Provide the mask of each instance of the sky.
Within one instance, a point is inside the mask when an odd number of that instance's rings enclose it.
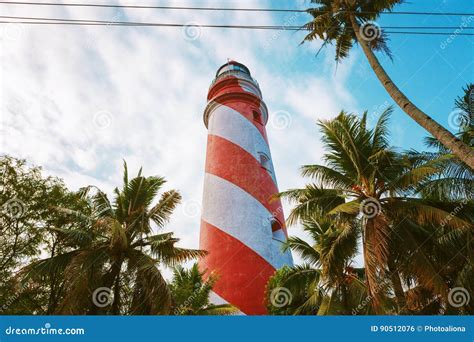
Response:
[[[123,159],[127,161],[131,175],[142,166],[145,175],[161,175],[168,180],[164,190],[178,189],[184,201],[176,210],[165,231],[174,231],[184,247],[197,248],[199,239],[200,207],[202,196],[207,132],[202,119],[208,88],[218,67],[230,58],[245,64],[259,83],[270,114],[267,130],[280,191],[305,185],[299,172],[300,165],[321,163],[324,152],[316,122],[334,117],[342,110],[358,113],[368,110],[371,124],[393,102],[379,83],[359,48],[355,46],[349,57],[335,67],[333,46],[326,48],[316,57],[321,41],[302,44],[304,32],[256,31],[213,29],[198,27],[204,24],[271,25],[299,25],[311,19],[305,13],[271,13],[172,11],[168,10],[43,7],[0,5],[0,15],[103,20],[179,23],[190,25],[187,29],[102,26],[40,26],[0,23],[0,153],[26,159],[30,164],[42,166],[45,174],[61,177],[72,190],[88,185],[96,185],[109,193],[121,183]],[[453,36],[390,35],[390,46],[394,57],[392,61],[381,55],[380,60],[397,85],[418,106],[451,131],[457,130],[453,120],[454,100],[466,83],[474,81],[474,37],[457,36],[452,28]],[[392,117],[391,142],[401,149],[422,149],[426,132],[397,107]],[[307,8],[309,1],[143,1],[115,1],[106,3],[192,6]],[[474,16],[417,16],[383,15],[377,23],[383,26],[474,26]],[[474,13],[474,2],[458,0],[434,1],[424,0],[397,6],[396,11],[457,12]],[[305,236],[298,226],[289,229],[290,235]],[[286,202],[284,207],[286,215],[292,207]],[[80,0],[99,4],[102,0]]]

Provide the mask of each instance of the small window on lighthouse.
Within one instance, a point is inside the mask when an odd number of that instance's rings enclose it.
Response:
[[[284,233],[282,227],[281,223],[274,217],[271,221],[272,233],[272,237],[273,239],[281,242],[285,241],[286,238]]]
[[[260,113],[258,111],[254,110],[253,111],[253,117],[254,121],[259,122],[257,123],[262,124],[261,117]]]
[[[261,152],[259,152],[259,157],[261,166],[266,170],[269,172],[271,172],[270,163],[270,159],[265,153]]]

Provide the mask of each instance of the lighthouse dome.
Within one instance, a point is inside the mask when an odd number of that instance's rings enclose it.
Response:
[[[216,77],[217,77],[227,72],[235,71],[239,72],[239,71],[251,76],[249,69],[244,65],[235,61],[231,60],[230,60],[225,64],[223,65],[218,69],[216,73]]]

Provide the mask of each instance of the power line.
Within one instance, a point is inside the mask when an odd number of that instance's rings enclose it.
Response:
[[[131,26],[154,27],[198,27],[207,28],[242,29],[250,29],[273,30],[285,30],[285,28],[279,27],[252,26],[224,25],[199,25],[180,24],[158,23],[136,23],[132,22],[122,23],[106,22],[108,23],[86,22],[62,22],[40,21],[9,21],[1,20],[0,24],[21,24],[44,25],[73,25],[96,26]],[[290,30],[296,30],[294,29],[287,29]]]
[[[191,26],[195,26],[211,28],[238,28],[261,29],[292,30],[307,30],[302,26],[292,25],[229,25],[221,24],[223,25],[205,24],[202,25],[198,24],[180,24],[162,23],[138,22],[116,21],[81,19],[48,18],[44,17],[7,16],[0,16],[0,18],[5,19],[35,20],[68,22],[77,22],[100,23],[110,25],[114,24],[118,25],[123,24],[123,25],[146,26],[168,26],[172,27]],[[380,29],[447,29],[459,29],[459,26],[381,26]],[[474,29],[474,27],[465,27],[462,29]]]
[[[89,7],[112,8],[123,8],[146,9],[153,9],[176,10],[188,10],[211,11],[235,11],[258,12],[306,12],[306,10],[294,9],[281,9],[259,8],[238,8],[216,7],[197,7],[175,6],[161,6],[139,5],[121,5],[99,4],[73,3],[58,3],[44,2],[40,3],[34,2],[5,1],[0,1],[0,4],[19,5],[55,6],[78,7]]]
[[[276,26],[254,25],[217,25],[205,24],[201,25],[191,24],[165,23],[136,22],[118,21],[89,20],[79,19],[42,18],[34,17],[22,17],[0,16],[3,19],[23,19],[14,21],[8,20],[1,20],[0,24],[21,24],[44,25],[67,25],[90,26],[119,26],[150,27],[167,27],[182,28],[189,27],[212,28],[232,29],[269,30],[297,31],[301,30],[305,31],[306,29],[294,26]],[[453,32],[427,32],[405,31],[384,31],[389,34],[401,34],[424,35],[453,35]],[[456,36],[474,36],[474,33],[463,33],[461,32],[456,34]],[[407,29],[411,27],[390,27],[393,29]]]
[[[82,19],[44,18],[46,17],[33,17],[11,16],[0,16],[3,19],[12,19],[29,20],[20,22],[23,23],[30,24],[35,24],[42,21],[49,22],[52,24],[62,24],[67,23],[84,24],[82,23],[121,26],[119,25],[128,26],[146,26],[169,27],[191,27],[214,28],[233,28],[237,29],[241,28],[252,29],[267,29],[286,30],[284,29],[293,30],[301,30],[302,28],[298,26],[293,26],[289,27],[285,26],[257,25],[238,25],[216,24],[190,24],[168,23],[144,22],[114,21]],[[7,23],[20,23],[17,21],[10,21]]]
[[[302,9],[284,9],[262,8],[240,8],[218,7],[197,7],[175,6],[161,6],[139,5],[117,5],[103,4],[81,3],[64,3],[42,2],[5,1],[0,1],[0,4],[11,5],[22,5],[45,6],[85,7],[116,8],[150,9],[177,10],[213,11],[232,11],[255,12],[286,12],[301,13],[308,12],[308,10]],[[421,12],[399,11],[392,11],[390,12],[381,12],[382,15],[419,15],[452,16],[469,16],[474,15],[474,13],[444,12]],[[353,12],[356,13],[374,14],[378,12]]]

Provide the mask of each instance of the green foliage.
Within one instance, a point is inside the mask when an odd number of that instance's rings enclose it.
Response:
[[[180,241],[170,232],[157,232],[163,229],[181,198],[176,190],[166,192],[154,203],[166,179],[160,177],[143,177],[139,171],[137,176],[129,180],[127,167],[125,163],[123,188],[114,190],[115,195],[112,202],[102,190],[90,186],[71,193],[59,179],[42,177],[39,168],[28,168],[23,161],[4,156],[0,161],[3,171],[1,199],[3,204],[0,219],[2,238],[0,245],[1,276],[0,281],[0,298],[4,304],[1,313],[40,314],[149,314],[169,313],[172,301],[170,289],[160,271],[160,266],[172,266],[205,255],[204,251],[180,248],[175,245]],[[100,304],[97,290],[106,289],[107,302]]]
[[[453,154],[438,141],[432,137],[426,137],[425,142],[427,146],[435,149],[435,152],[421,152],[413,151],[409,152],[415,157],[424,160],[429,160],[437,164],[442,171],[438,177],[434,177],[423,184],[421,188],[424,196],[442,199],[453,199],[474,198],[474,170],[469,167]],[[467,84],[462,90],[464,93],[455,100],[455,109],[450,115],[449,120],[458,125],[458,130],[456,133],[456,137],[474,149],[474,125],[473,121],[474,113],[474,84]]]
[[[175,266],[173,274],[173,279],[170,287],[173,299],[173,307],[171,311],[172,315],[229,315],[238,313],[238,309],[228,304],[215,305],[210,303],[209,296],[217,278],[212,276],[204,281],[204,273],[200,272],[197,264],[194,264],[188,271],[181,266]]]
[[[302,175],[311,179],[305,188],[286,191],[280,194],[295,205],[288,218],[289,224],[301,223],[314,242],[310,243],[291,236],[285,246],[300,254],[307,264],[280,272],[270,284],[288,287],[295,296],[298,308],[279,308],[271,312],[282,313],[330,313],[348,314],[362,302],[368,302],[355,313],[391,313],[424,312],[426,306],[433,310],[435,300],[438,304],[438,313],[448,312],[448,292],[455,282],[469,289],[468,278],[472,282],[472,257],[460,255],[455,247],[471,245],[472,237],[474,204],[471,197],[454,196],[448,197],[424,196],[428,184],[442,175],[444,171],[440,162],[414,153],[400,153],[388,144],[388,123],[391,108],[382,113],[374,128],[367,128],[365,112],[361,117],[343,112],[333,120],[319,122],[326,151],[323,157],[326,165],[306,165],[302,167]],[[363,273],[355,276],[350,265],[357,252],[358,242],[362,247],[364,266]],[[411,289],[421,289],[417,293],[429,293],[432,300],[427,300],[424,307]],[[444,178],[447,193],[456,187],[457,182]],[[446,265],[450,272],[440,272],[436,265]],[[301,290],[309,286],[317,289],[317,296],[311,292]],[[451,264],[450,257],[457,261],[457,266]],[[460,274],[464,274],[462,283],[457,280]],[[303,278],[311,274],[313,279]]]
[[[276,272],[274,276],[269,279],[266,290],[266,305],[268,313],[272,315],[290,315],[294,314],[305,315],[314,314],[318,309],[321,303],[321,300],[324,295],[319,285],[320,271],[312,269],[310,265],[302,265],[291,267],[286,266]]]
[[[57,232],[74,227],[72,222],[69,218],[58,215],[52,208],[60,206],[65,206],[88,213],[87,203],[81,199],[79,195],[68,190],[60,179],[49,177],[44,177],[39,167],[29,167],[24,160],[20,160],[7,156],[0,157],[1,186],[0,197],[0,233],[2,237],[0,241],[0,303],[4,303],[0,308],[1,314],[12,314],[49,313],[48,309],[54,307],[63,294],[62,282],[57,277],[49,277],[36,282],[20,283],[15,276],[18,271],[24,264],[35,260],[41,253],[54,256],[64,250],[64,236]]]
[[[341,0],[310,0],[316,7],[306,10],[314,19],[303,26],[311,32],[306,35],[304,41],[312,41],[320,38],[323,42],[321,49],[328,45],[335,45],[336,51],[335,60],[339,62],[348,56],[351,49],[358,41],[356,34],[353,28],[352,19],[363,28],[365,23],[371,25],[366,27],[367,31],[365,34],[370,35],[368,42],[369,46],[375,51],[380,51],[391,57],[391,53],[387,45],[388,39],[379,26],[369,24],[377,19],[382,11],[390,11],[394,6],[403,2],[403,0],[379,0],[373,1],[357,0],[353,1]]]

